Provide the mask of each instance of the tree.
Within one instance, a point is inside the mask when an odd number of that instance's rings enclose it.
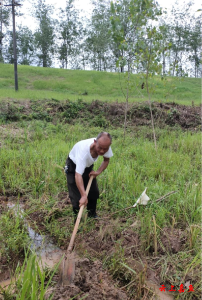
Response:
[[[168,20],[169,24],[170,31],[169,29],[170,36],[168,36],[168,41],[171,45],[170,49],[169,62],[169,73],[173,76],[178,76],[182,77],[188,75],[189,67],[187,63],[188,59],[188,54],[186,50],[187,48],[189,32],[191,27],[191,11],[192,3],[188,3],[187,5],[183,5],[183,7],[178,6],[177,3],[172,7],[171,14]]]
[[[37,48],[38,65],[42,65],[44,67],[50,67],[52,64],[52,57],[54,53],[54,40],[55,36],[54,31],[54,20],[51,18],[52,8],[50,5],[46,5],[44,0],[38,0],[38,3],[36,8],[35,9],[35,16],[39,24],[39,27],[34,34],[35,40],[34,38],[35,44]]]
[[[124,138],[126,130],[128,106],[129,92],[131,84],[130,75],[134,66],[138,69],[142,69],[142,76],[146,81],[147,91],[149,98],[152,126],[154,134],[155,148],[156,146],[156,142],[150,97],[149,81],[149,77],[155,74],[159,71],[159,54],[160,56],[159,42],[160,36],[155,27],[150,25],[148,21],[154,21],[162,12],[153,0],[144,1],[134,0],[124,0],[115,4],[111,3],[112,16],[111,20],[112,22],[113,38],[119,47],[121,55],[116,63],[121,66],[121,72],[123,72],[123,68],[126,64],[128,68],[127,74],[126,87],[126,104],[124,126]],[[122,3],[126,6],[122,10]]]
[[[189,54],[189,61],[192,63],[190,64],[194,63],[194,67],[192,69],[192,75],[193,73],[195,77],[199,77],[200,75],[201,55],[202,39],[201,41],[202,31],[202,25],[200,17],[198,17],[195,22],[193,27],[191,29],[188,34],[187,45],[187,50]]]
[[[123,1],[118,2],[120,1],[114,2],[116,3],[111,2],[111,20],[112,30],[113,48],[113,52],[117,63],[118,61],[119,63],[120,71],[124,73],[124,66],[127,64],[129,65],[129,61],[127,62],[126,53],[126,51],[129,47],[129,40],[131,44],[131,42],[130,38],[131,38],[130,32],[134,31],[133,30],[132,28],[133,26],[132,21],[130,17],[130,10],[132,1],[128,0],[121,0]],[[127,48],[126,46],[127,43]]]
[[[5,60],[6,63],[13,64],[14,62],[13,44],[13,33],[12,31],[8,31],[7,33],[7,37],[8,41],[7,48],[4,56]],[[16,41],[18,36],[17,32],[16,31]],[[16,49],[17,54],[18,54],[18,50]]]
[[[94,8],[92,14],[92,16],[86,32],[87,36],[85,43],[85,48],[88,53],[88,59],[90,64],[94,70],[101,71],[105,71],[111,69],[111,60],[112,54],[110,50],[110,45],[112,41],[110,31],[109,33],[110,23],[110,8],[107,1],[103,0],[93,1]]]
[[[142,79],[143,77],[143,82],[145,82],[146,89],[148,97],[151,117],[151,121],[155,146],[156,150],[157,148],[155,131],[151,100],[151,96],[154,91],[154,85],[152,81],[153,76],[159,74],[161,74],[162,69],[161,58],[163,52],[164,54],[165,50],[163,45],[163,48],[161,44],[162,38],[162,33],[154,26],[151,25],[146,28],[146,35],[144,40],[140,46],[139,50],[139,54],[137,55],[137,59],[135,63],[142,64],[143,66],[143,71],[141,74]]]
[[[80,45],[79,41],[80,41],[82,33],[82,25],[80,21],[78,19],[78,14],[76,10],[73,5],[74,0],[69,0],[66,2],[66,6],[65,10],[61,9],[60,18],[63,19],[59,23],[59,40],[61,41],[61,45],[58,47],[59,59],[62,65],[62,68],[67,68],[69,62],[73,66],[77,65],[76,61],[75,63],[75,58],[79,55]]]
[[[173,43],[169,42],[170,34],[170,27],[168,23],[167,25],[163,16],[160,21],[158,29],[160,34],[161,34],[161,38],[159,41],[161,50],[162,50],[161,54],[162,66],[162,74],[163,78],[165,75],[166,77],[167,71],[169,68],[168,66],[167,68],[168,61],[167,56],[168,58],[169,51],[167,50],[171,49],[172,44]]]
[[[27,27],[24,27],[20,26],[18,31],[17,34],[17,40],[18,58],[18,63],[24,65],[31,65],[34,59],[34,37],[31,30]]]
[[[9,19],[10,13],[9,9],[6,6],[6,9],[3,5],[3,1],[1,0],[0,3],[0,62],[2,62],[4,61],[3,56],[3,40],[5,36],[4,29],[4,28],[8,27],[9,23]]]
[[[136,47],[138,48],[139,39],[141,39],[147,23],[152,20],[155,20],[156,18],[161,12],[153,0],[121,0],[116,2],[111,2],[111,16],[112,32],[112,36],[114,44],[114,54],[116,57],[116,59],[119,64],[121,72],[124,72],[124,67],[127,66],[129,71],[133,60],[135,59]]]

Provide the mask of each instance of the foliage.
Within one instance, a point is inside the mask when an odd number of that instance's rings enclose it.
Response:
[[[50,15],[54,8],[42,1],[32,1],[31,14],[38,22],[39,26],[35,26],[31,32],[21,28],[16,21],[16,30],[18,54],[18,63],[23,64],[41,65],[47,67],[56,65],[57,67],[77,69],[90,69],[102,71],[116,71],[120,68],[122,72],[128,68],[133,60],[138,60],[137,54],[140,51],[139,44],[144,52],[142,44],[146,42],[146,28],[151,26],[156,28],[156,31],[162,34],[158,41],[161,45],[161,55],[159,55],[160,64],[163,65],[163,76],[167,75],[178,76],[191,76],[200,77],[201,20],[201,11],[193,12],[193,3],[189,3],[181,6],[176,3],[173,6],[170,14],[163,11],[158,2],[151,0],[147,1],[137,0],[124,0],[118,1],[96,0],[92,1],[92,14],[83,16],[81,10],[76,9],[76,1],[72,0],[67,1],[66,5],[57,9],[54,7],[55,14]],[[9,32],[11,9],[10,7],[1,6],[0,15],[1,24],[0,53],[0,61],[8,63],[12,63],[12,36]],[[142,61],[137,68],[133,68],[133,73],[146,72],[145,65]],[[23,22],[22,6],[15,6],[16,14]],[[115,64],[119,59],[119,65]]]
[[[4,62],[3,53],[4,43],[4,39],[5,41],[6,36],[3,29],[4,29],[4,25],[6,28],[9,24],[9,11],[7,7],[3,7],[1,4],[0,9],[0,26],[1,30],[0,35],[0,63]]]
[[[106,4],[106,1],[94,1],[94,7],[89,25],[86,31],[86,38],[84,43],[85,49],[84,49],[87,54],[88,55],[86,59],[90,64],[91,68],[98,71],[105,71],[108,69],[113,68],[112,60],[113,60],[111,53],[112,43],[111,35],[109,31],[110,25],[110,13],[109,8]]]
[[[66,104],[68,105],[64,105],[63,110],[65,111],[62,113],[62,117],[65,119],[70,120],[75,118],[79,118],[78,117],[79,110],[80,111],[84,108],[84,104],[82,100],[78,100],[77,102],[70,102]]]
[[[15,292],[10,291],[10,295],[6,296],[12,297],[9,299],[24,300],[33,300],[31,299],[41,300],[45,299],[50,300],[52,299],[53,295],[46,297],[46,293],[51,283],[53,277],[56,271],[57,271],[58,265],[55,266],[54,270],[46,270],[42,265],[39,259],[34,252],[30,256],[26,255],[24,262],[22,266],[18,265],[16,269],[15,274],[16,282],[10,285],[15,288]]]
[[[125,120],[124,121],[124,138],[126,133],[129,91],[131,85],[130,75],[135,67],[140,73],[143,69],[142,75],[144,81],[145,78],[147,94],[148,94],[151,114],[151,119],[153,131],[155,146],[156,148],[156,141],[150,97],[151,89],[148,80],[149,77],[156,74],[160,74],[161,68],[159,64],[159,57],[161,53],[159,45],[160,36],[157,32],[155,27],[147,25],[148,20],[155,20],[156,18],[161,12],[153,1],[149,1],[140,3],[137,1],[124,1],[120,4],[119,2],[115,5],[111,2],[111,10],[115,17],[111,17],[112,23],[114,41],[118,44],[118,48],[121,50],[121,54],[117,61],[117,66],[121,65],[121,72],[123,72],[125,64],[127,65],[126,94]],[[124,15],[122,12],[122,5],[124,5],[126,9],[124,9]],[[134,58],[131,53],[136,53]],[[131,36],[131,32],[133,32],[133,39]],[[141,40],[137,39],[141,35]],[[128,51],[127,55],[123,54]]]
[[[200,70],[201,59],[200,56],[200,49],[202,45],[201,38],[201,27],[200,16],[196,21],[194,25],[194,28],[188,32],[188,36],[187,40],[189,41],[188,49],[191,49],[191,53],[189,55],[189,60],[194,63],[194,68],[193,73],[194,77],[198,77]]]
[[[133,65],[133,61],[139,60],[138,57],[139,52],[142,52],[141,45],[139,48],[139,44],[144,45],[144,40],[145,28],[149,27],[149,20],[154,20],[161,12],[156,4],[152,1],[126,0],[122,0],[121,2],[117,1],[115,4],[111,1],[111,13],[112,33],[113,39],[117,46],[119,54],[117,58],[117,65],[121,65],[121,73],[126,65],[129,73]],[[148,41],[152,38],[148,37]]]
[[[45,1],[38,1],[38,4],[36,8],[36,17],[39,23],[39,27],[35,33],[34,34],[35,38],[35,42],[37,49],[37,56],[39,60],[38,66],[39,65],[40,67],[41,63],[43,67],[50,67],[52,63],[52,56],[54,52],[54,23],[51,17],[51,6],[45,4]]]
[[[0,241],[2,246],[1,246],[0,250],[2,255],[6,255],[8,261],[9,260],[14,260],[15,257],[19,257],[23,254],[25,249],[28,248],[29,242],[30,241],[28,235],[27,229],[24,223],[24,218],[23,220],[22,215],[18,208],[16,209],[18,210],[13,209],[8,211],[1,215],[0,222]]]
[[[18,54],[19,60],[18,58],[18,63],[24,65],[31,65],[33,62],[34,50],[34,38],[31,30],[27,27],[21,27],[19,28],[18,37],[16,37],[17,42],[17,48]]]
[[[58,30],[60,34],[59,39],[61,42],[58,48],[59,60],[61,63],[62,68],[66,68],[66,70],[69,64],[71,65],[73,69],[76,69],[75,63],[75,57],[79,54],[80,50],[80,46],[79,41],[81,39],[82,33],[82,25],[83,24],[78,21],[78,14],[73,5],[74,0],[70,0],[66,2],[66,6],[65,11],[61,9],[59,26]]]

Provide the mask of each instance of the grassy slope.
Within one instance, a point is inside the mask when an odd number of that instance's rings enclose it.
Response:
[[[121,102],[125,101],[124,94],[126,91],[125,75],[117,73],[89,71],[75,70],[67,70],[59,69],[24,66],[18,66],[18,78],[19,90],[17,94],[14,89],[14,70],[13,65],[4,64],[0,64],[0,100],[9,98],[22,99],[49,99],[54,98],[60,100],[64,100],[68,99],[73,100],[82,99],[86,101],[91,101],[96,99],[106,101],[117,101]],[[169,77],[162,81],[159,76],[155,76],[151,83],[153,92],[150,98],[154,101],[173,101],[181,104],[190,105],[194,102],[195,105],[199,105],[201,101],[201,82],[199,78],[183,78]],[[131,82],[133,85],[129,94],[129,101],[131,102],[147,100],[146,88],[141,89],[142,80],[137,75],[133,75]]]

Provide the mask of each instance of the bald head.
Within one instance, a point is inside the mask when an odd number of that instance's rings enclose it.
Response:
[[[98,155],[103,155],[108,151],[110,146],[112,142],[112,139],[110,134],[106,132],[103,132],[99,133],[97,137],[94,141],[94,150],[97,156]]]
[[[107,132],[103,132],[99,133],[96,139],[97,140],[99,140],[102,136],[103,140],[105,140],[109,139],[110,141],[110,145],[112,143],[112,139],[111,135]]]

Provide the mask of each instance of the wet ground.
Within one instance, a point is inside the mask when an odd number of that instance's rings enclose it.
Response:
[[[155,258],[141,257],[141,251],[139,245],[139,236],[135,229],[140,224],[134,219],[132,223],[128,228],[124,228],[126,221],[124,218],[119,220],[105,218],[96,220],[94,229],[89,232],[82,228],[82,224],[76,237],[74,250],[76,267],[75,268],[75,278],[72,285],[62,286],[59,282],[59,274],[56,274],[53,279],[53,284],[48,290],[47,297],[54,294],[53,300],[77,299],[84,299],[83,296],[88,300],[101,299],[121,300],[128,299],[153,299],[170,300],[174,299],[172,293],[166,292],[162,292],[158,289],[161,287],[160,276],[161,269],[155,269],[154,265],[159,257]],[[39,234],[26,222],[27,229],[32,241],[32,246],[36,251],[42,262],[43,266],[53,268],[62,258],[68,245],[69,240],[63,245],[62,249],[56,246],[49,236]],[[165,234],[170,237],[169,242],[165,243],[163,248],[174,253],[182,249],[182,245],[184,240],[183,232],[176,230],[171,233],[165,229]],[[24,203],[17,207],[13,201],[5,201],[5,197],[0,197],[1,204],[9,209],[20,210],[22,214]],[[1,287],[5,286],[9,284],[9,269],[4,268],[0,273]],[[58,206],[68,205],[67,195],[61,195],[62,200],[58,202]],[[120,259],[123,254],[124,264],[115,266],[116,262],[116,257]],[[131,268],[137,274],[132,279],[131,274],[125,265]],[[40,221],[40,214],[35,213],[32,217],[36,221]],[[121,233],[118,229],[117,222],[122,223],[124,229]],[[164,251],[159,247],[158,252]],[[109,273],[110,268],[115,270]],[[120,251],[124,248],[124,254]],[[0,263],[6,263],[1,260]],[[134,297],[134,288],[136,291]]]

